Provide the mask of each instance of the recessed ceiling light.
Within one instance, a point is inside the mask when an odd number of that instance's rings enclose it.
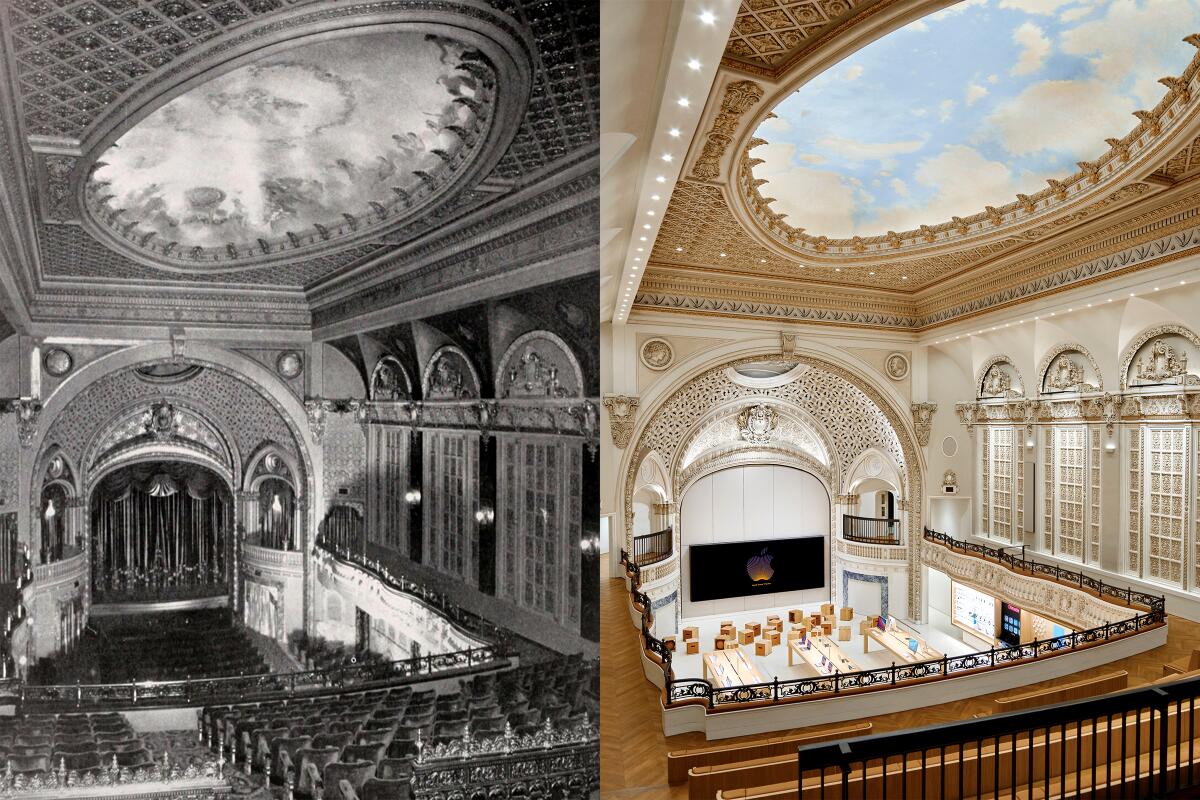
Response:
[[[655,216],[655,212],[656,211],[650,210],[646,212],[647,214],[647,216]]]
[[[640,261],[641,259],[640,257],[636,257],[635,256],[634,261]]]
[[[1085,306],[1088,308],[1091,308],[1093,304],[1089,303]]]
[[[715,22],[715,15],[710,11],[704,11],[699,14],[700,21],[704,24],[709,25],[713,25]]]
[[[665,183],[665,177],[661,175],[657,175],[655,179],[656,183]]]
[[[667,132],[671,136],[677,138],[681,135],[681,131],[677,128],[672,128]]]
[[[871,271],[873,272],[869,272],[868,275],[872,277],[875,276],[875,272]]]
[[[689,99],[685,97],[680,97],[677,102],[678,105],[685,108],[689,107],[690,103]]]
[[[665,162],[670,162],[674,159],[670,153],[664,153],[662,156],[662,160]]]
[[[1113,302],[1113,297],[1112,299],[1111,297],[1106,300],[1110,303]]]
[[[1136,295],[1136,293],[1135,292],[1131,292],[1130,295],[1130,297],[1135,297]]]
[[[905,280],[904,281],[908,280],[908,276],[901,276],[901,280]]]
[[[1073,308],[1069,308],[1068,311],[1068,313],[1073,313]]]
[[[767,260],[764,258],[760,258],[760,263],[766,263]]]
[[[722,258],[728,257],[727,256],[727,254],[723,252],[722,252],[718,255]]]
[[[682,252],[684,248],[680,247],[676,247],[675,250],[677,252]]]
[[[1180,280],[1179,283],[1181,285],[1183,285],[1187,282],[1184,280]]]
[[[1159,291],[1159,286],[1158,288],[1157,286],[1153,288],[1153,291]]]
[[[689,68],[697,72],[701,67],[701,63],[699,60],[692,58],[694,59],[689,60],[688,65]]]
[[[1051,317],[1054,317],[1056,312],[1052,312],[1047,316]]]
[[[645,224],[644,223],[643,228],[649,230],[652,226],[649,224]]]
[[[657,201],[661,199],[659,194],[655,194],[650,196],[653,201]]]
[[[638,249],[637,247],[637,252],[644,252],[644,248],[639,247]]]
[[[840,268],[835,268],[835,272],[839,272],[839,273],[843,270]]]
[[[647,237],[646,236],[642,236],[638,238],[640,239],[639,240],[644,242],[647,241]]]

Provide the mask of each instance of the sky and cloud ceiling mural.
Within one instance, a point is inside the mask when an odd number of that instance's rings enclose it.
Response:
[[[815,235],[845,237],[911,230],[1013,201],[1017,193],[1031,193],[1045,187],[1047,178],[1060,178],[1077,171],[1076,162],[1095,159],[1106,150],[1105,137],[1122,137],[1137,124],[1132,111],[1154,107],[1166,91],[1157,78],[1178,75],[1197,51],[1182,38],[1200,30],[1200,0],[965,0],[880,38],[809,82],[774,108],[778,118],[766,120],[755,134],[770,143],[755,149],[755,176],[771,181],[759,188],[763,196],[776,198],[772,210],[787,214],[787,223]]]
[[[449,39],[412,32],[387,32],[316,41],[270,55],[195,86],[136,124],[103,154],[92,178],[108,209],[123,209],[107,219],[115,227],[137,224],[133,235],[160,243],[176,242],[179,249],[221,247],[252,250],[290,234],[318,239],[382,217],[422,184],[421,172],[433,172],[464,143],[459,133],[473,116],[471,105],[479,90],[477,76],[463,63],[467,47]]]

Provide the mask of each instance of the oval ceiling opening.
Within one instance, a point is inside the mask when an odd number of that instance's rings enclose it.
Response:
[[[96,160],[86,189],[86,205],[92,219],[127,244],[155,258],[199,262],[249,260],[295,249],[357,239],[367,230],[395,222],[441,192],[468,163],[483,137],[493,106],[495,78],[491,65],[478,51],[456,40],[414,31],[390,31],[311,41],[245,64],[185,91],[127,130]]]
[[[889,231],[910,231],[1013,202],[1018,193],[1030,194],[1046,188],[1048,181],[1078,172],[1077,162],[1094,159],[1107,150],[1106,137],[1124,137],[1137,123],[1132,111],[1153,108],[1166,94],[1159,77],[1178,75],[1196,52],[1182,37],[1200,29],[1200,3],[1189,0],[965,0],[882,37],[818,76],[779,103],[754,134],[768,143],[752,150],[754,178],[768,180],[757,191],[773,200],[771,212],[787,214],[787,225],[832,238],[881,235]]]

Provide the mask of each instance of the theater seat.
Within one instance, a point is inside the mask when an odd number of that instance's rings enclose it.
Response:
[[[311,746],[313,736],[304,735],[290,738],[284,737],[279,737],[273,740],[271,756],[272,762],[272,778],[282,783],[286,774],[290,771],[295,776],[298,772],[298,751]]]
[[[327,747],[321,748],[311,747],[298,750],[299,766],[297,773],[296,791],[300,794],[307,796],[315,796],[315,791],[322,783],[322,771],[325,765],[338,761],[341,751],[340,747]]]
[[[37,755],[9,755],[8,764],[14,774],[26,774],[50,771],[50,755],[48,753]]]
[[[364,782],[361,794],[361,800],[410,800],[410,778],[396,779],[383,779],[375,777]]]
[[[74,753],[60,752],[55,752],[51,760],[55,767],[64,766],[67,771],[83,772],[88,771],[98,771],[103,768],[99,753],[94,750]]]
[[[324,769],[323,774],[324,791],[323,800],[358,800],[364,781],[374,776],[376,763],[368,761],[358,761],[356,762],[336,762],[328,764]],[[351,788],[350,792],[345,791],[347,786]]]

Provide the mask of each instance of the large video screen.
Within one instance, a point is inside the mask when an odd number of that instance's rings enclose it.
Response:
[[[694,602],[744,596],[785,592],[823,587],[825,583],[824,536],[735,542],[690,546],[690,599]]]

